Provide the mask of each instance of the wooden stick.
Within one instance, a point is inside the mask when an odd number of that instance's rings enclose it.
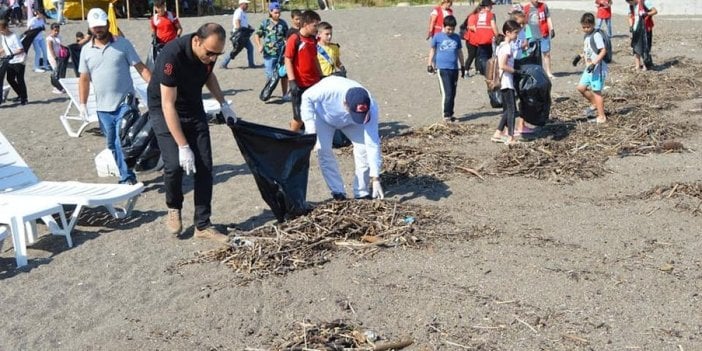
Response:
[[[455,166],[457,169],[462,170],[471,174],[475,176],[484,181],[485,179],[475,170],[471,168],[459,166]]]
[[[588,340],[574,335],[566,334],[561,334],[562,337],[575,341],[583,343],[589,343],[589,341]]]
[[[373,348],[374,351],[375,351],[398,350],[404,348],[413,344],[413,340],[411,339],[404,339],[406,340],[401,340],[399,341],[382,343],[376,344]]]
[[[515,318],[516,320],[526,326],[530,329],[536,334],[538,334],[538,331],[536,329],[526,322],[516,317]]]
[[[679,185],[680,184],[675,184],[675,185],[666,198],[670,198],[674,194],[677,189]]]

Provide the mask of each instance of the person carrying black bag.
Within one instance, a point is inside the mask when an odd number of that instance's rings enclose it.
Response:
[[[15,34],[9,30],[8,21],[0,18],[0,83],[4,82],[5,74],[7,74],[7,81],[18,96],[19,101],[22,106],[28,104],[26,85],[24,79],[25,66],[24,62],[26,57],[24,50],[19,40]],[[0,102],[3,102],[2,96]]]
[[[65,92],[59,81],[59,79],[65,78],[68,57],[70,56],[68,48],[62,45],[60,34],[60,26],[57,22],[50,25],[50,32],[46,39],[47,45],[47,53],[52,70],[51,79],[51,83],[54,87],[52,92],[55,94],[64,94]]]

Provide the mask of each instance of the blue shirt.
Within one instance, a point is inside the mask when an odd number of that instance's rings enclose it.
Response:
[[[458,59],[461,48],[462,50],[461,41],[459,35],[455,33],[449,34],[441,32],[433,36],[431,41],[431,45],[435,50],[435,60],[437,69],[458,69]]]

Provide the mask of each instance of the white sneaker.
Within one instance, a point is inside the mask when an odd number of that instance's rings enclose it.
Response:
[[[53,88],[52,93],[55,94],[59,95],[64,94],[64,91],[60,90],[56,89],[58,88]]]
[[[40,68],[36,68],[35,67],[34,72],[39,73],[44,73],[45,71],[44,69]]]

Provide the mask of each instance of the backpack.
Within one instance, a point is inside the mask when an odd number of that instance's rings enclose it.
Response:
[[[606,50],[606,54],[602,60],[606,63],[612,63],[612,44],[609,36],[604,33],[601,29],[596,29],[590,37],[590,45],[593,50],[597,50],[595,41],[594,34],[599,32],[602,38],[604,43],[604,47]]]
[[[489,59],[487,61],[485,73],[485,81],[487,86],[488,92],[500,90],[501,86],[501,76],[499,72],[499,62],[497,56],[494,55]]]

